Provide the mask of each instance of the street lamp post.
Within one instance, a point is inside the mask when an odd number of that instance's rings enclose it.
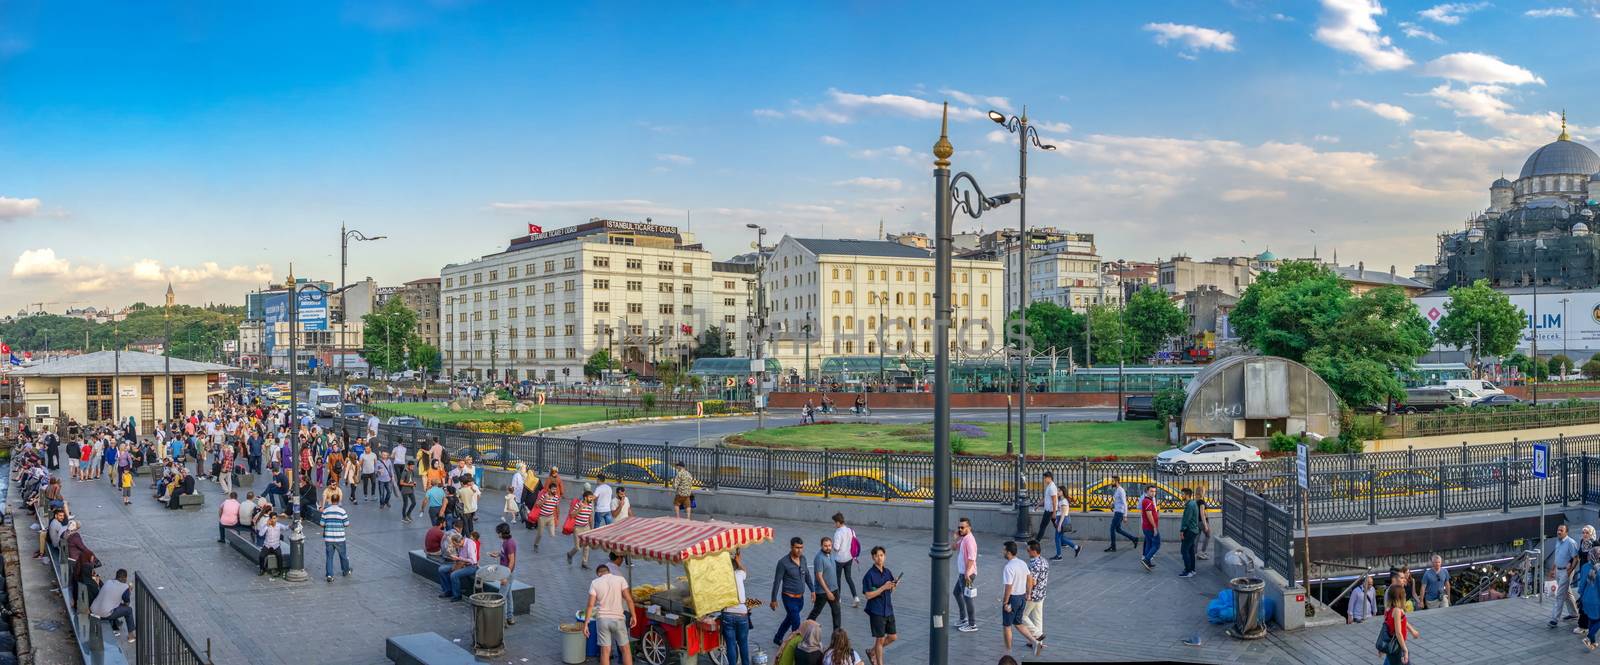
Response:
[[[948,107],[946,102],[941,123],[941,135],[933,147],[934,154],[936,263],[935,278],[936,322],[934,332],[935,356],[934,417],[934,492],[933,537],[929,555],[931,560],[929,665],[945,665],[949,662],[948,649],[949,560],[951,556],[949,518],[952,495],[950,432],[950,328],[952,324],[952,281],[953,217],[956,209],[976,219],[985,211],[1020,198],[1020,193],[986,198],[970,173],[962,172],[952,178],[949,169],[953,148],[947,137]],[[952,188],[960,185],[964,180],[971,191],[959,193]]]
[[[165,396],[166,405],[165,414],[161,420],[165,422],[171,420],[174,416],[172,407],[173,403],[171,370],[170,363],[171,351],[170,312],[176,296],[169,281],[163,313],[164,340],[163,344]]]
[[[290,566],[284,577],[289,582],[303,582],[309,578],[304,566],[304,538],[299,486],[296,476],[301,454],[301,441],[298,429],[299,418],[298,413],[297,380],[298,373],[297,340],[299,323],[298,299],[302,289],[312,289],[322,292],[325,297],[344,293],[348,285],[330,292],[314,284],[299,285],[295,281],[291,267],[288,279],[290,316],[289,321],[289,381],[290,387],[289,428],[292,451],[291,463],[286,471],[288,480],[293,527],[290,538]],[[314,403],[307,401],[308,409],[316,409]]]
[[[887,325],[887,306],[888,292],[886,291],[878,295],[880,303],[880,314],[878,322],[878,338],[877,342],[880,362],[879,391],[887,392],[885,360],[885,349]]]
[[[757,382],[752,393],[753,401],[758,417],[758,429],[763,429],[765,406],[763,402],[766,367],[764,360],[764,345],[762,337],[766,328],[766,296],[764,278],[764,261],[762,255],[764,248],[764,237],[768,232],[766,228],[753,223],[747,223],[746,228],[756,230],[757,240],[755,246],[756,252],[757,280],[756,329],[751,337],[754,347],[753,360],[760,362],[752,364],[759,368],[756,373]]]
[[[804,327],[804,331],[806,339],[805,356],[804,389],[808,392],[811,385],[810,362],[810,354],[812,339],[812,331],[811,314],[807,311]]]
[[[1026,315],[1028,304],[1028,250],[1031,243],[1026,224],[1026,195],[1028,175],[1028,153],[1030,144],[1047,151],[1054,151],[1055,147],[1040,140],[1037,129],[1029,124],[1025,106],[1022,115],[1009,117],[992,109],[988,114],[989,118],[1017,135],[1019,155],[1018,295],[1017,304],[1019,335],[1017,354],[1018,447],[1017,472],[1019,478],[1015,498],[1017,521],[1014,539],[1025,541],[1029,532],[1028,513],[1028,498],[1025,485],[1026,435],[1026,397],[1028,389],[1031,354]]]
[[[340,292],[344,291],[349,287],[346,283],[346,269],[348,261],[348,242],[352,239],[359,241],[374,241],[387,238],[383,235],[369,237],[357,230],[347,230],[345,224],[341,221],[341,233]],[[342,403],[347,387],[347,379],[344,360],[348,352],[346,332],[349,324],[347,310],[347,296],[340,296],[340,347],[339,370],[341,377],[340,399]]]
[[[1562,356],[1564,360],[1562,371],[1562,377],[1564,380],[1566,373],[1565,371],[1572,362],[1568,353],[1567,322],[1567,306],[1571,299],[1563,297],[1560,301],[1562,308]]]

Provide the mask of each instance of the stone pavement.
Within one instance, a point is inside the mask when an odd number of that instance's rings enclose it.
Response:
[[[199,640],[210,638],[215,662],[230,665],[382,665],[385,636],[433,630],[470,648],[470,618],[466,604],[437,599],[437,587],[410,572],[406,551],[419,547],[426,524],[400,525],[397,508],[379,510],[373,500],[353,506],[350,551],[355,574],[328,584],[322,580],[324,560],[318,529],[307,526],[306,566],[312,580],[297,584],[257,576],[254,564],[216,541],[215,511],[221,497],[217,485],[201,481],[208,505],[200,512],[167,511],[150,499],[141,477],[133,506],[124,507],[106,482],[67,482],[66,492],[88,542],[112,571],[123,567],[140,572]],[[1370,649],[1377,628],[1373,624],[1315,629],[1249,642],[1234,641],[1204,619],[1204,605],[1226,583],[1210,565],[1189,581],[1174,577],[1181,567],[1175,543],[1164,544],[1155,573],[1145,573],[1129,549],[1104,554],[1101,545],[1087,544],[1081,557],[1055,562],[1047,604],[1048,660],[1166,660],[1215,663],[1377,663]],[[1422,613],[1416,620],[1425,637],[1417,645],[1418,662],[1496,662],[1541,652],[1541,662],[1561,662],[1584,655],[1570,630],[1546,631],[1532,601],[1505,601]],[[507,629],[507,654],[492,663],[560,663],[558,625],[582,608],[590,573],[563,562],[569,539],[546,540],[540,553],[532,552],[530,531],[514,529],[524,558],[516,576],[539,589],[533,613]],[[889,550],[888,567],[905,575],[904,587],[894,595],[901,640],[886,652],[889,663],[915,663],[925,658],[928,620],[929,538],[924,530],[860,529],[864,550],[881,543]],[[950,633],[952,663],[991,663],[1001,654],[998,602],[1001,538],[980,533],[979,633]],[[832,525],[775,522],[776,540],[746,550],[750,597],[767,599],[774,563],[794,534],[806,538],[809,553]],[[767,645],[782,614],[757,608],[751,646]],[[844,624],[858,649],[870,644],[865,614],[845,607]],[[641,563],[633,571],[636,584],[664,581],[663,567]],[[479,530],[490,534],[500,500],[486,497]],[[1182,640],[1198,634],[1203,646],[1187,647]],[[817,507],[821,516],[849,503]]]

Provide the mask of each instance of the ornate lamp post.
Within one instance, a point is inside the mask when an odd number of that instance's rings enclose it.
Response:
[[[341,242],[340,287],[337,292],[344,292],[348,287],[345,274],[348,260],[348,244],[350,240],[365,241],[373,241],[385,239],[384,235],[373,236],[369,237],[357,230],[347,230],[343,222],[341,222]],[[342,403],[347,387],[347,378],[344,365],[344,359],[348,352],[346,338],[346,332],[348,328],[347,297],[342,296],[340,300],[340,345],[339,370],[341,377],[340,398]]]
[[[289,327],[290,348],[289,359],[290,407],[289,411],[292,453],[291,462],[287,470],[292,514],[292,531],[290,537],[290,564],[284,579],[293,582],[303,582],[309,578],[304,566],[304,536],[302,523],[299,485],[296,473],[301,454],[301,444],[298,428],[299,423],[297,389],[298,362],[297,351],[297,340],[299,324],[298,300],[302,290],[309,289],[321,292],[325,297],[345,292],[349,287],[343,286],[330,292],[314,284],[299,285],[295,281],[291,268],[288,279],[290,316]],[[316,405],[308,401],[308,408],[314,410]]]
[[[949,169],[953,148],[947,137],[948,107],[946,103],[941,125],[941,135],[933,147],[934,156],[936,261],[935,279],[936,321],[934,329],[935,360],[934,383],[934,510],[933,539],[929,554],[931,560],[929,665],[948,665],[948,626],[950,537],[949,512],[952,497],[950,431],[950,328],[952,324],[952,279],[953,219],[956,209],[975,219],[985,211],[1021,198],[1019,193],[986,198],[971,174],[962,172],[952,178]],[[971,191],[961,192],[956,189],[964,182]]]

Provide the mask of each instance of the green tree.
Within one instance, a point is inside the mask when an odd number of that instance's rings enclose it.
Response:
[[[1123,357],[1129,364],[1144,364],[1167,344],[1170,339],[1186,330],[1188,321],[1187,317],[1164,292],[1146,286],[1135,292],[1127,301],[1121,317],[1126,326]]]
[[[1454,346],[1458,350],[1465,348],[1471,349],[1472,365],[1476,371],[1483,356],[1503,356],[1514,351],[1527,323],[1525,312],[1512,303],[1507,295],[1491,288],[1488,281],[1479,279],[1469,286],[1456,286],[1449,289],[1449,299],[1444,306],[1445,314],[1439,321],[1434,333],[1438,341]]]
[[[1099,366],[1114,365],[1118,362],[1121,353],[1125,350],[1126,341],[1124,337],[1127,332],[1119,309],[1106,305],[1094,305],[1089,307],[1085,317],[1089,330],[1086,339],[1094,364]]]
[[[1053,347],[1059,355],[1066,355],[1070,351],[1078,361],[1083,360],[1085,316],[1054,303],[1041,301],[1029,303],[1027,314],[1027,334],[1030,340],[1033,353],[1047,353]],[[1012,312],[1007,320],[1012,322],[1007,334],[1009,347],[1016,348],[1019,342],[1016,337],[1020,329],[1018,312]]]
[[[670,361],[662,361],[655,364],[654,368],[656,377],[669,392],[675,391],[678,386],[683,385],[687,382],[688,375],[678,363]]]
[[[1581,370],[1585,377],[1591,379],[1600,379],[1600,360],[1591,359],[1587,361],[1582,365]]]
[[[1308,261],[1291,261],[1280,265],[1277,270],[1265,273],[1247,288],[1230,316],[1230,324],[1243,343],[1266,355],[1275,355],[1302,362],[1309,351],[1320,345],[1346,308],[1346,304],[1352,297],[1348,289],[1330,268]]]
[[[409,349],[408,362],[411,368],[420,370],[436,375],[443,368],[443,359],[441,351],[435,346],[424,343],[419,343]]]
[[[586,359],[583,369],[584,376],[592,379],[604,377],[604,371],[617,369],[621,366],[612,356],[609,349],[599,349]]]
[[[722,328],[718,326],[708,326],[698,335],[697,344],[693,352],[693,358],[712,357],[723,357],[729,355],[726,336]]]
[[[1563,354],[1554,354],[1548,361],[1548,371],[1552,374],[1559,376],[1564,376],[1571,373],[1574,366],[1572,359]]]
[[[361,355],[372,368],[383,372],[395,372],[405,369],[407,349],[421,343],[415,332],[417,316],[398,298],[391,298],[379,309],[362,317],[364,328],[364,343]]]

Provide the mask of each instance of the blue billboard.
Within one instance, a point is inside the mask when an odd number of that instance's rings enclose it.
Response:
[[[266,357],[271,357],[275,346],[275,325],[279,323],[286,323],[290,317],[287,292],[262,293],[260,298],[265,326],[265,333],[263,337],[263,350]]]
[[[302,329],[309,331],[327,331],[329,322],[327,296],[320,290],[315,288],[306,288],[299,291],[297,317]]]

